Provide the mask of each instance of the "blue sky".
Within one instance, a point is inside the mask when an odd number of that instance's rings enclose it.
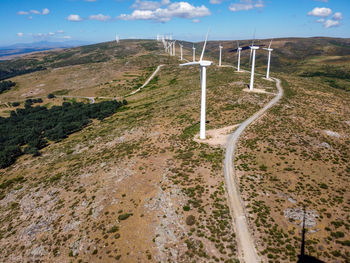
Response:
[[[155,38],[157,34],[173,34],[174,38],[192,41],[199,41],[203,39],[208,28],[212,29],[209,38],[213,40],[227,39],[250,39],[256,29],[256,38],[262,38],[323,36],[340,37],[350,37],[350,0],[217,0],[193,1],[187,0],[181,1],[171,0],[135,0],[131,1],[119,0],[0,0],[0,46],[18,43],[23,43],[41,41],[66,41],[71,40],[97,42],[114,40],[116,32],[122,38]]]

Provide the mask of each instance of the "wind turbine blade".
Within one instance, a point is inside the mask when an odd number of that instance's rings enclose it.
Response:
[[[202,61],[204,54],[207,42],[209,31],[209,29],[206,36],[206,38],[202,51],[201,56],[199,61]]]
[[[270,49],[271,48],[272,40],[271,40],[268,48]]]
[[[239,48],[239,41],[237,41],[237,52]]]
[[[256,29],[255,27],[254,32],[252,44],[253,47],[254,45],[255,39]]]
[[[201,64],[198,62],[187,62],[189,63],[180,64],[181,68],[183,66],[199,65]]]

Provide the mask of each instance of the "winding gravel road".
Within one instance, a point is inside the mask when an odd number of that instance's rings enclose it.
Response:
[[[240,260],[247,263],[259,263],[260,260],[255,248],[254,241],[249,231],[248,225],[245,213],[243,202],[240,195],[238,181],[236,178],[235,173],[234,164],[235,152],[240,136],[247,127],[261,116],[270,108],[280,100],[283,95],[283,90],[281,86],[281,80],[274,78],[273,79],[276,83],[278,94],[266,105],[260,110],[242,123],[229,137],[226,146],[226,150],[224,164],[224,172],[225,180],[228,192],[228,201],[233,222],[233,223],[237,237],[238,248]]]

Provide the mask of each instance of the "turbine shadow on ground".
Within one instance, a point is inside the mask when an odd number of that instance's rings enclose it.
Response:
[[[298,254],[298,259],[297,263],[325,263],[325,262],[318,259],[312,256],[306,255],[305,254],[305,236],[306,232],[305,225],[305,216],[306,214],[305,209],[305,205],[304,207],[304,212],[302,230],[302,236],[301,251],[299,256]]]

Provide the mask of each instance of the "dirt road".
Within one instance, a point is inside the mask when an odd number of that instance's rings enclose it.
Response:
[[[259,257],[257,254],[252,236],[250,235],[243,202],[240,195],[238,181],[235,176],[234,162],[233,161],[235,157],[235,152],[237,145],[240,136],[247,127],[261,116],[270,108],[280,100],[283,95],[283,91],[280,80],[274,78],[278,90],[278,94],[266,105],[260,110],[242,123],[235,132],[233,132],[229,137],[226,146],[226,150],[224,164],[224,173],[228,194],[228,200],[233,221],[236,233],[240,260],[247,263],[259,263],[260,261]]]

